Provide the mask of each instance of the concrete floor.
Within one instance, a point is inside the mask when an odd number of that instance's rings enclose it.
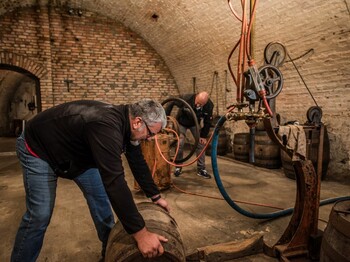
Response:
[[[162,193],[171,206],[171,215],[176,219],[187,254],[194,252],[197,248],[220,243],[243,240],[259,234],[263,235],[266,243],[273,244],[278,240],[288,224],[291,216],[270,220],[258,220],[245,217],[234,210],[222,199],[214,179],[202,179],[195,174],[196,169],[194,165],[184,168],[182,176],[173,179],[174,186]],[[44,244],[38,261],[54,262],[52,261],[97,262],[100,258],[100,245],[84,198],[77,186],[71,180],[59,179],[55,209],[51,222],[46,234]],[[293,207],[296,189],[295,181],[285,177],[282,169],[273,170],[261,168],[220,156],[218,162],[221,178],[226,189],[232,199],[266,204],[284,208]],[[25,211],[24,192],[21,171],[18,161],[14,153],[14,139],[0,138],[0,230],[1,234],[0,253],[0,261],[9,261],[10,254],[15,236],[21,217]],[[321,199],[350,195],[350,184],[328,181],[322,181]],[[332,205],[320,207],[319,222],[319,228],[324,231]],[[133,188],[133,179],[125,161],[126,175],[129,185],[132,189],[136,202],[141,202],[146,200],[142,194],[137,192]],[[278,261],[261,253],[256,255],[234,260],[235,261]],[[277,211],[272,208],[243,204],[241,206],[249,211],[259,213]],[[210,157],[206,157],[208,169],[211,173]]]

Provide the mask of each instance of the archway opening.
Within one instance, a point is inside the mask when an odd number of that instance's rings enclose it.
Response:
[[[41,105],[40,92],[39,79],[28,71],[18,67],[7,65],[0,65],[0,137],[15,137],[20,134],[25,126],[26,122],[36,115],[37,113],[41,111]]]

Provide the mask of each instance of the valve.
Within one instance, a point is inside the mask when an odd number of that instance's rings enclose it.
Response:
[[[258,97],[263,97],[265,94],[265,88],[261,78],[260,73],[258,69],[254,60],[250,60],[249,62],[248,75],[250,76],[251,84],[252,89],[260,96]]]

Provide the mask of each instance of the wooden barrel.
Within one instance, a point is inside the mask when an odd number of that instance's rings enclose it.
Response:
[[[258,121],[255,127],[255,130],[258,131],[265,131],[266,130],[264,124],[264,122],[262,121]]]
[[[321,262],[350,262],[350,199],[345,201],[339,201],[335,203],[330,214],[328,223],[323,235],[321,246],[320,257]]]
[[[217,150],[217,155],[221,155],[222,156],[227,154],[228,148],[228,140],[226,132],[224,128],[223,127],[219,129],[218,139]],[[209,144],[206,150],[206,155],[210,156],[211,154],[211,144]],[[213,130],[214,132],[214,127],[212,127],[209,134],[212,134]]]
[[[159,261],[165,262],[169,261],[176,262],[181,262],[185,261],[185,252],[181,236],[175,219],[169,215],[169,213],[164,210],[159,206],[149,202],[144,202],[137,205],[140,212],[144,219],[148,230],[168,238],[168,242],[162,243],[165,251],[162,256],[154,258],[150,261]],[[117,222],[110,233],[106,250],[105,262],[130,262],[149,261],[151,259],[144,258],[138,249],[135,240],[125,231],[120,222]]]
[[[314,167],[317,174],[318,169],[317,165],[318,159],[318,153],[320,130],[316,128],[304,128],[305,133],[307,142],[306,151],[306,155],[308,159],[312,161]],[[328,133],[326,127],[324,127],[323,155],[322,158],[322,172],[321,179],[324,180],[327,174],[330,158],[330,145]],[[292,159],[288,155],[288,154],[281,150],[281,154],[282,166],[284,170],[285,176],[292,179],[295,179],[295,173],[294,169],[292,165]]]
[[[244,162],[249,162],[249,152],[250,138],[250,134],[248,133],[236,133],[234,136],[234,142],[233,146],[234,156],[235,159]]]
[[[293,166],[291,157],[283,150],[281,150],[281,160],[284,173],[286,177],[290,178],[295,180],[296,178],[295,179],[296,174]]]
[[[255,159],[255,165],[261,167],[272,169],[280,168],[281,166],[280,150],[279,145],[272,141],[268,135],[266,131],[256,131],[255,134],[255,145],[254,149]]]
[[[170,166],[162,157],[159,152],[154,139],[157,139],[160,148],[163,155],[168,159],[170,158],[169,140],[169,136],[165,134],[158,134],[157,138],[153,138],[150,140],[144,140],[141,142],[141,146],[144,157],[147,163],[149,168],[153,175],[153,180],[160,190],[168,189],[172,185],[171,174],[171,170]],[[135,189],[139,190],[140,188],[135,180],[134,185]]]

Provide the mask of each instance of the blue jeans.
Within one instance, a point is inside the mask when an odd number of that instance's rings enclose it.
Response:
[[[24,135],[23,133],[17,140],[16,148],[17,154],[23,169],[23,178],[26,195],[26,211],[22,218],[16,237],[14,246],[11,257],[11,261],[26,262],[36,261],[42,247],[45,232],[50,222],[55,202],[57,182],[57,176],[47,162],[33,156],[28,151],[25,146]],[[94,223],[99,237],[102,243],[102,253],[105,249],[110,231],[115,223],[109,200],[104,188],[98,169],[93,168],[86,171],[74,179],[75,183],[80,187],[85,197]]]

